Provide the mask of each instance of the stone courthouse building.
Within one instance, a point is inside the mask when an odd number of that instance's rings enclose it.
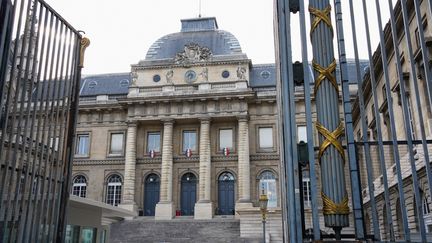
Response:
[[[230,33],[219,29],[215,18],[182,19],[180,32],[166,35],[153,43],[144,59],[132,65],[131,72],[83,77],[80,93],[80,102],[73,175],[73,194],[133,210],[144,216],[153,216],[157,219],[171,219],[175,216],[189,215],[197,219],[210,219],[217,215],[234,215],[236,210],[257,208],[259,195],[263,188],[269,196],[269,207],[276,210],[280,207],[279,162],[277,132],[276,78],[274,65],[255,65],[242,50],[237,38]]]

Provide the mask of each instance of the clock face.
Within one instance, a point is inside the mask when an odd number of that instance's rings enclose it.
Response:
[[[195,81],[196,81],[197,77],[196,72],[192,70],[188,70],[185,74],[185,80],[187,83],[191,83]]]

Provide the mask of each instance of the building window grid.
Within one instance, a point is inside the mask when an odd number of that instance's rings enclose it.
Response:
[[[193,151],[197,151],[197,134],[195,130],[184,130],[183,133],[183,151],[184,153],[187,149],[191,149]]]
[[[429,200],[427,196],[423,194],[422,201],[423,214],[425,215],[425,216],[430,214],[431,212]]]
[[[311,203],[312,199],[311,194],[311,189],[310,178],[304,178],[302,179],[303,187],[303,197],[304,205],[307,207],[311,207]]]
[[[262,149],[268,150],[269,149],[273,149],[274,146],[273,141],[273,127],[260,127],[258,128],[259,132],[259,148]]]
[[[275,175],[270,171],[265,171],[261,173],[259,184],[260,182],[259,194],[261,194],[264,190],[264,192],[268,197],[269,201],[268,202],[268,208],[277,207],[277,187]]]
[[[86,196],[86,191],[87,181],[85,177],[81,175],[80,176],[76,176],[73,181],[73,183],[72,194],[76,196],[85,198]]]
[[[90,139],[90,135],[87,133],[85,134],[78,134],[77,137],[76,152],[75,154],[79,156],[88,156],[89,154]]]
[[[221,151],[225,148],[227,148],[231,150],[232,151],[234,146],[233,145],[233,129],[229,128],[224,128],[219,130],[219,150]]]
[[[147,137],[147,151],[148,153],[153,150],[153,151],[158,152],[160,152],[160,142],[161,136],[160,132],[148,132]]]
[[[307,143],[307,127],[303,125],[299,126],[297,126],[297,141],[298,143],[302,141],[306,143]]]
[[[121,195],[122,185],[122,181],[119,175],[113,175],[108,179],[107,188],[107,194],[106,203],[114,206],[118,206],[121,202]]]
[[[109,155],[114,156],[119,156],[123,155],[124,151],[124,133],[122,132],[114,132],[110,133],[110,142]]]

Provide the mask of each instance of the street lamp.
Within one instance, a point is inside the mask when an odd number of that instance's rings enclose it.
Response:
[[[266,219],[267,210],[268,198],[266,194],[265,195],[264,190],[263,188],[262,193],[259,198],[259,203],[262,216],[263,230],[263,243],[267,242],[266,241],[265,227]]]

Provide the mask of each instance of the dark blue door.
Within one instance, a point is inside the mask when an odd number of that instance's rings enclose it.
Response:
[[[234,177],[231,173],[227,172],[220,174],[218,181],[218,214],[221,215],[234,215],[235,210],[234,209],[234,190],[235,182]]]
[[[144,216],[154,216],[155,214],[155,207],[159,200],[160,181],[158,176],[154,174],[151,174],[146,178],[144,188],[145,192],[144,193]]]
[[[194,215],[194,208],[196,200],[196,179],[195,175],[191,173],[184,174],[181,180],[181,211],[182,215]]]

